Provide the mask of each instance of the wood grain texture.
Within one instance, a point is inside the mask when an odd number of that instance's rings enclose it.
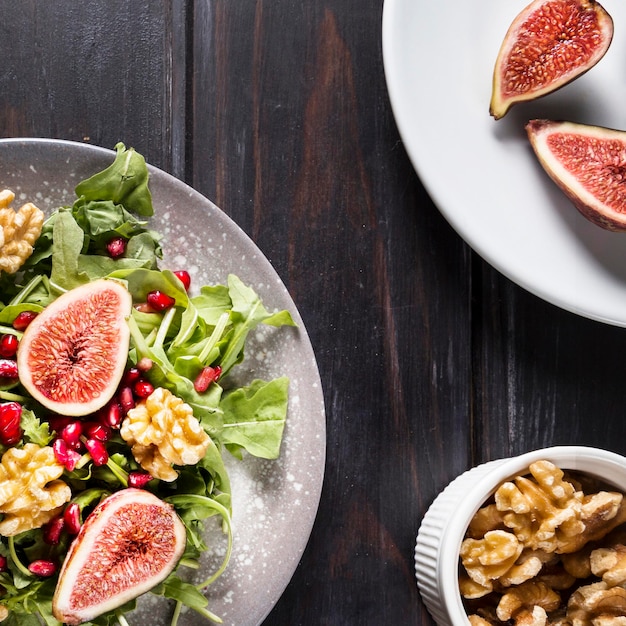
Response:
[[[175,174],[212,199],[252,237],[283,278],[306,324],[318,359],[327,406],[328,448],[325,483],[316,525],[295,576],[265,623],[269,626],[433,625],[418,596],[413,569],[413,548],[420,519],[437,493],[460,472],[481,461],[555,444],[584,443],[626,453],[622,364],[626,346],[625,331],[577,317],[546,303],[513,284],[471,252],[436,210],[409,162],[395,126],[384,82],[380,31],[382,7],[380,0],[324,0],[307,4],[290,0],[175,0],[155,3],[148,0],[68,3],[25,0],[19,4],[0,1],[4,18],[0,28],[0,136],[57,137],[112,147],[119,139],[139,149],[151,163]]]

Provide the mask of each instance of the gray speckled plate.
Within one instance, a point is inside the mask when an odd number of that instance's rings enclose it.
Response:
[[[304,325],[285,287],[269,262],[241,229],[211,202],[188,186],[163,171],[150,167],[150,183],[155,209],[153,227],[164,235],[165,267],[189,269],[194,285],[224,283],[228,274],[234,273],[258,291],[268,309],[288,309],[298,324],[298,329],[263,329],[252,338],[244,363],[236,374],[244,380],[254,376],[268,378],[285,374],[290,377],[290,404],[281,457],[276,461],[264,461],[249,457],[241,461],[228,458],[233,490],[234,549],[227,572],[208,590],[210,610],[230,625],[245,626],[260,624],[277,601],[292,576],[308,540],[317,510],[322,486],[325,457],[325,417],[323,397],[317,365]],[[109,165],[114,157],[113,151],[73,142],[39,139],[0,139],[0,188],[9,188],[16,193],[15,207],[29,200],[48,213],[59,206],[73,203],[75,184]],[[135,624],[169,625],[171,605],[149,594],[140,600]],[[208,539],[212,547],[204,565],[208,573],[225,551],[225,541],[219,530],[213,529]],[[180,626],[202,623],[202,619],[192,611],[179,618]]]

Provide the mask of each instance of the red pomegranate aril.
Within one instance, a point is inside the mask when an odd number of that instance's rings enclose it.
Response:
[[[80,507],[76,502],[72,502],[64,509],[63,518],[66,530],[69,534],[74,535],[78,534],[82,525],[81,516],[81,511]]]
[[[122,384],[127,386],[131,385],[140,378],[141,374],[140,370],[136,367],[130,367],[125,373],[122,380]]]
[[[8,570],[8,562],[6,557],[2,555],[0,555],[0,573]]]
[[[152,394],[154,390],[154,386],[148,381],[141,379],[134,384],[133,389],[135,395],[140,398],[144,399],[148,397]]]
[[[106,246],[107,252],[110,257],[115,259],[123,255],[126,249],[126,240],[122,237],[114,237],[110,239]]]
[[[29,571],[34,574],[41,577],[50,577],[55,574],[57,570],[57,566],[54,562],[47,560],[40,559],[42,560],[36,560],[30,563],[28,567]]]
[[[114,398],[98,412],[97,420],[106,427],[116,429],[120,426],[126,410],[118,399],[114,397]]]
[[[70,472],[74,470],[82,455],[77,451],[69,448],[65,440],[59,437],[53,441],[52,448],[57,462],[65,467]]]
[[[37,317],[37,313],[30,311],[22,311],[15,317],[12,324],[13,328],[19,331],[25,330],[33,320]]]
[[[199,393],[205,392],[211,384],[219,379],[222,370],[220,366],[208,366],[203,368],[194,381],[194,389]]]
[[[131,387],[126,386],[121,388],[118,395],[120,406],[121,404],[121,410],[124,415],[131,409],[135,407],[136,402],[134,397],[133,390]]]
[[[0,337],[0,356],[8,358],[15,357],[19,343],[19,341],[15,335],[9,334],[5,334]]]
[[[184,270],[178,270],[173,272],[176,277],[181,281],[186,291],[188,291],[190,287],[191,283],[191,277],[188,271]]]
[[[88,422],[84,424],[83,429],[84,432],[88,438],[92,438],[104,442],[108,441],[111,435],[111,429],[108,425],[98,422]]]
[[[17,362],[12,359],[0,359],[0,378],[10,379],[12,380],[18,378],[18,373]]]
[[[83,432],[83,428],[82,423],[77,420],[66,425],[61,432],[61,436],[68,446],[76,450],[80,449],[82,443],[80,438]]]
[[[63,529],[64,529],[65,523],[63,516],[59,515],[51,520],[42,527],[44,542],[49,545],[55,545],[59,543]]]
[[[155,290],[148,293],[146,299],[151,308],[157,311],[163,311],[171,307],[175,304],[175,299],[165,293],[158,290]]]
[[[130,472],[128,476],[128,483],[129,487],[142,488],[150,482],[154,478],[148,473],[134,471],[136,472]]]
[[[94,465],[99,466],[105,465],[107,463],[109,456],[104,443],[96,439],[88,439],[85,441],[85,445],[93,461]]]
[[[137,369],[141,372],[146,372],[150,370],[153,366],[153,362],[150,358],[146,357],[142,357],[137,364]]]
[[[23,432],[20,426],[22,411],[22,406],[16,402],[8,402],[0,404],[0,442],[7,446],[15,445],[21,439]]]

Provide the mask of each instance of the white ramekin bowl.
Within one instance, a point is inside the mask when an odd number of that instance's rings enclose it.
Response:
[[[548,460],[562,469],[581,471],[614,486],[616,490],[626,493],[626,458],[617,454],[599,449],[581,446],[563,446],[536,450],[519,456],[491,461],[470,469],[453,480],[439,495],[432,504],[423,519],[418,532],[415,553],[415,564],[418,588],[428,611],[439,626],[469,626],[469,620],[464,609],[458,583],[458,570],[460,546],[469,523],[478,509],[495,491],[501,483],[515,476],[526,473],[530,464],[539,460]]]

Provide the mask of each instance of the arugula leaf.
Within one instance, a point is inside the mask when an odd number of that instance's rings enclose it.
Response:
[[[220,438],[232,454],[241,459],[241,449],[246,449],[249,453],[262,458],[274,459],[279,456],[281,442],[286,419],[289,381],[287,377],[281,377],[269,382],[255,380],[249,386],[236,389],[224,395],[220,404],[223,414],[224,426]]]
[[[60,291],[64,291],[88,282],[89,278],[79,272],[78,260],[83,248],[85,240],[85,234],[72,215],[70,209],[60,209],[53,226],[53,237],[54,243],[52,255],[52,270],[50,278],[51,284]]]
[[[132,148],[126,149],[125,145],[120,142],[114,147],[117,153],[114,162],[104,170],[79,183],[75,189],[76,195],[88,201],[93,200],[110,200],[116,204],[122,204],[130,211],[143,216],[153,216],[153,208],[151,195],[148,185],[149,175],[144,157]]]
[[[24,438],[31,443],[35,443],[42,447],[47,446],[53,438],[52,433],[51,435],[48,422],[41,422],[36,416],[33,411],[23,407],[21,416],[20,425],[24,432]]]

